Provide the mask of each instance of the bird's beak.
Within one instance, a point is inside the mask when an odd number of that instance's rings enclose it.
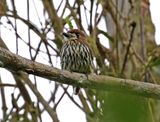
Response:
[[[67,38],[69,37],[69,34],[64,32],[63,31],[63,36]]]

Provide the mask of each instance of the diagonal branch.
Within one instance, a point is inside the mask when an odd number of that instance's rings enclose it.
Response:
[[[131,80],[112,77],[101,75],[89,75],[88,78],[88,80],[84,74],[75,73],[71,73],[67,71],[63,71],[59,69],[55,68],[36,62],[31,61],[22,57],[12,53],[2,48],[0,48],[0,61],[1,67],[17,72],[20,70],[25,72],[29,74],[33,74],[37,76],[38,76],[59,82],[59,83],[63,83],[86,88],[91,88],[99,90],[110,91],[127,93],[147,97],[158,99],[160,99],[160,85],[149,83]]]

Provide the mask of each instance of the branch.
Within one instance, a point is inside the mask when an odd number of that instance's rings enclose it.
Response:
[[[75,73],[73,73],[55,68],[36,62],[31,61],[22,57],[12,53],[2,48],[0,48],[0,61],[1,67],[14,71],[14,72],[23,71],[29,74],[31,74],[59,82],[59,83],[63,83],[75,86],[78,86],[86,88],[91,88],[99,90],[110,91],[120,92],[138,95],[151,98],[160,99],[160,85],[149,83],[137,81],[112,77],[101,75],[89,75],[88,78],[83,74]]]

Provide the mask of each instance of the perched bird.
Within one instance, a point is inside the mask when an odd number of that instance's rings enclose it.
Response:
[[[85,33],[78,29],[71,29],[73,30],[69,30],[67,33],[63,33],[63,34],[65,41],[61,49],[60,56],[61,64],[61,68],[72,72],[82,73],[87,75],[93,71],[93,54],[87,42],[87,39]],[[76,87],[74,90],[74,94],[78,94],[80,89],[80,87]]]

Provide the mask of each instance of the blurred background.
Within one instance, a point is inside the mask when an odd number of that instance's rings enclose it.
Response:
[[[0,0],[0,47],[8,50],[23,57],[27,58],[36,62],[40,62],[48,65],[52,67],[61,68],[60,65],[59,53],[63,44],[62,40],[63,40],[62,32],[65,32],[73,28],[78,28],[85,32],[87,35],[88,42],[93,51],[95,60],[96,74],[130,79],[158,84],[160,80],[160,49],[158,44],[160,43],[160,17],[158,12],[160,8],[160,2],[157,0],[143,0],[139,1],[135,0],[55,0]],[[160,101],[156,99],[146,98],[139,96],[114,92],[107,92],[90,89],[82,89],[80,94],[74,96],[72,86],[57,83],[34,75],[19,74],[0,67],[0,120],[3,122],[59,122],[160,122]],[[47,107],[41,103],[45,100],[54,114],[51,117],[51,114]],[[34,86],[38,93],[34,93],[28,82]]]

